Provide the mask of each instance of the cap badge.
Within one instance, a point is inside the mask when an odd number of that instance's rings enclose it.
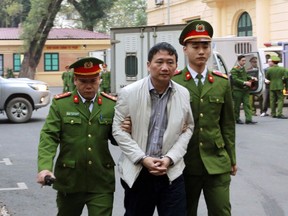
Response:
[[[196,32],[204,32],[205,30],[205,26],[202,24],[197,24],[196,27]]]
[[[89,62],[85,62],[84,64],[84,68],[92,68],[93,66],[93,64],[90,60]]]

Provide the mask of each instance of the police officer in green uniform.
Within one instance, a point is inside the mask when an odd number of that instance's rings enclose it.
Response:
[[[38,151],[38,169],[37,182],[41,184],[45,184],[45,176],[50,176],[56,179],[53,188],[57,190],[57,198],[58,216],[77,216],[81,215],[84,205],[87,206],[89,216],[112,216],[113,198],[115,187],[114,167],[115,165],[108,148],[108,139],[114,144],[116,143],[112,136],[112,121],[114,113],[115,100],[110,96],[106,94],[97,94],[100,82],[100,65],[102,61],[96,58],[82,58],[69,66],[74,69],[74,81],[77,88],[73,91],[54,96],[50,110],[40,134],[40,141]],[[59,146],[59,152],[54,168],[54,158]]]
[[[231,215],[230,194],[229,190],[231,178],[230,175],[235,175],[237,171],[235,149],[235,123],[230,83],[226,75],[216,71],[209,71],[207,67],[206,63],[211,54],[211,40],[213,33],[213,28],[208,22],[201,20],[197,20],[190,23],[184,28],[180,36],[179,41],[183,48],[185,54],[188,58],[188,65],[181,71],[176,72],[173,80],[185,87],[189,90],[191,104],[195,125],[193,135],[188,145],[187,153],[184,157],[185,164],[184,175],[187,198],[187,216],[197,216],[197,209],[201,191],[203,191],[208,210],[208,215],[219,216],[224,216]]]
[[[246,124],[254,124],[258,122],[252,121],[252,112],[249,100],[249,93],[251,86],[252,88],[253,82],[257,82],[257,78],[248,75],[244,67],[246,62],[246,59],[244,55],[239,55],[237,58],[238,62],[237,65],[232,68],[230,72],[231,73],[232,85],[233,92],[234,108],[235,116],[237,125],[238,124],[243,124],[243,123],[240,118],[240,107],[242,102],[246,120],[245,121]]]
[[[111,92],[110,87],[110,73],[111,75],[110,71],[107,71],[107,64],[104,64],[102,65],[103,69],[101,73],[101,79],[102,79],[101,83],[100,87],[101,85],[101,92],[109,93]]]
[[[283,88],[284,90],[284,86],[287,92],[288,85],[288,81],[286,68],[278,66],[279,61],[280,63],[280,58],[277,56],[272,56],[271,59],[274,65],[268,69],[266,75],[266,79],[270,80],[270,101],[271,115],[273,118],[286,119],[288,119],[282,113],[284,101]],[[276,112],[276,108],[277,106],[277,110]]]
[[[63,93],[66,92],[71,92],[75,89],[74,80],[74,76],[73,71],[68,67],[70,66],[66,66],[65,69],[67,70],[62,73],[63,87]]]

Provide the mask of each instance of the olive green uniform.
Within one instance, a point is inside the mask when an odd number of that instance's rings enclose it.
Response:
[[[71,92],[75,89],[74,80],[74,75],[72,71],[65,71],[65,73],[64,71],[62,75],[63,85],[63,92]]]
[[[266,75],[266,79],[270,80],[270,100],[271,116],[274,117],[279,117],[283,116],[282,109],[283,111],[284,97],[283,92],[284,86],[287,90],[288,84],[287,73],[285,68],[277,65],[274,65],[268,69]],[[276,111],[276,107],[277,105],[277,109]]]
[[[243,83],[252,79],[252,77],[247,74],[244,67],[241,67],[237,65],[237,66],[233,67],[231,71],[230,72],[231,74],[233,94],[234,108],[236,122],[240,120],[240,107],[242,102],[243,104],[243,110],[244,108],[245,118],[246,122],[252,122],[252,112],[249,100],[249,94],[250,88]]]
[[[115,144],[116,144],[112,136],[112,121],[114,114],[115,101],[102,95],[98,95],[94,102],[93,109],[91,113],[83,103],[76,90],[71,93],[65,93],[54,98],[44,125],[40,134],[40,141],[38,151],[38,171],[47,170],[53,171],[53,161],[57,151],[57,147],[59,147],[59,154],[55,163],[54,173],[56,178],[53,188],[58,191],[57,200],[58,210],[59,208],[58,216],[76,216],[80,216],[84,205],[87,204],[90,216],[109,216],[112,214],[113,200],[113,196],[115,188],[114,168],[115,164],[108,148],[108,138]],[[89,198],[94,196],[99,197],[98,201],[90,204],[87,194]]]
[[[202,189],[204,194],[209,214],[210,215],[224,216],[231,215],[231,210],[229,198],[229,189],[231,178],[230,176],[231,166],[236,164],[235,145],[235,123],[230,83],[227,78],[223,77],[219,72],[208,72],[200,94],[194,81],[187,68],[178,73],[173,78],[174,81],[180,84],[188,89],[190,93],[190,99],[195,125],[193,135],[188,145],[187,153],[184,158],[186,166],[184,171],[184,175],[186,187],[188,214],[190,216],[196,216],[199,199]]]
[[[101,75],[101,80],[102,78],[101,85],[101,92],[111,93],[109,92],[111,92],[110,87],[110,74],[112,74],[108,71],[104,72],[102,72]]]

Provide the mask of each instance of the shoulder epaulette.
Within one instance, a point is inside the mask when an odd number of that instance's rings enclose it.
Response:
[[[101,92],[101,95],[105,97],[114,101],[117,101],[117,97],[106,93],[105,92]]]
[[[242,68],[238,65],[235,65],[233,68],[237,69]]]
[[[177,75],[181,74],[182,70],[175,70],[174,75],[174,76]]]
[[[228,76],[227,75],[222,73],[218,71],[212,71],[213,74],[217,76],[222,77],[226,79],[228,79]]]
[[[53,97],[56,99],[56,100],[70,96],[72,93],[70,92],[66,92],[64,93],[58,94]]]

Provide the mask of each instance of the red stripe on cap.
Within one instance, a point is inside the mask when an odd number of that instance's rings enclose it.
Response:
[[[203,31],[201,32],[194,30],[190,32],[185,36],[184,40],[189,37],[189,38],[192,37],[197,37],[202,36],[207,37],[211,38],[210,37],[207,31]]]
[[[90,74],[94,72],[95,73],[100,71],[100,66],[98,65],[94,65],[94,66],[90,68],[84,67],[82,67],[74,68],[74,73],[79,74],[84,74],[82,75]]]

